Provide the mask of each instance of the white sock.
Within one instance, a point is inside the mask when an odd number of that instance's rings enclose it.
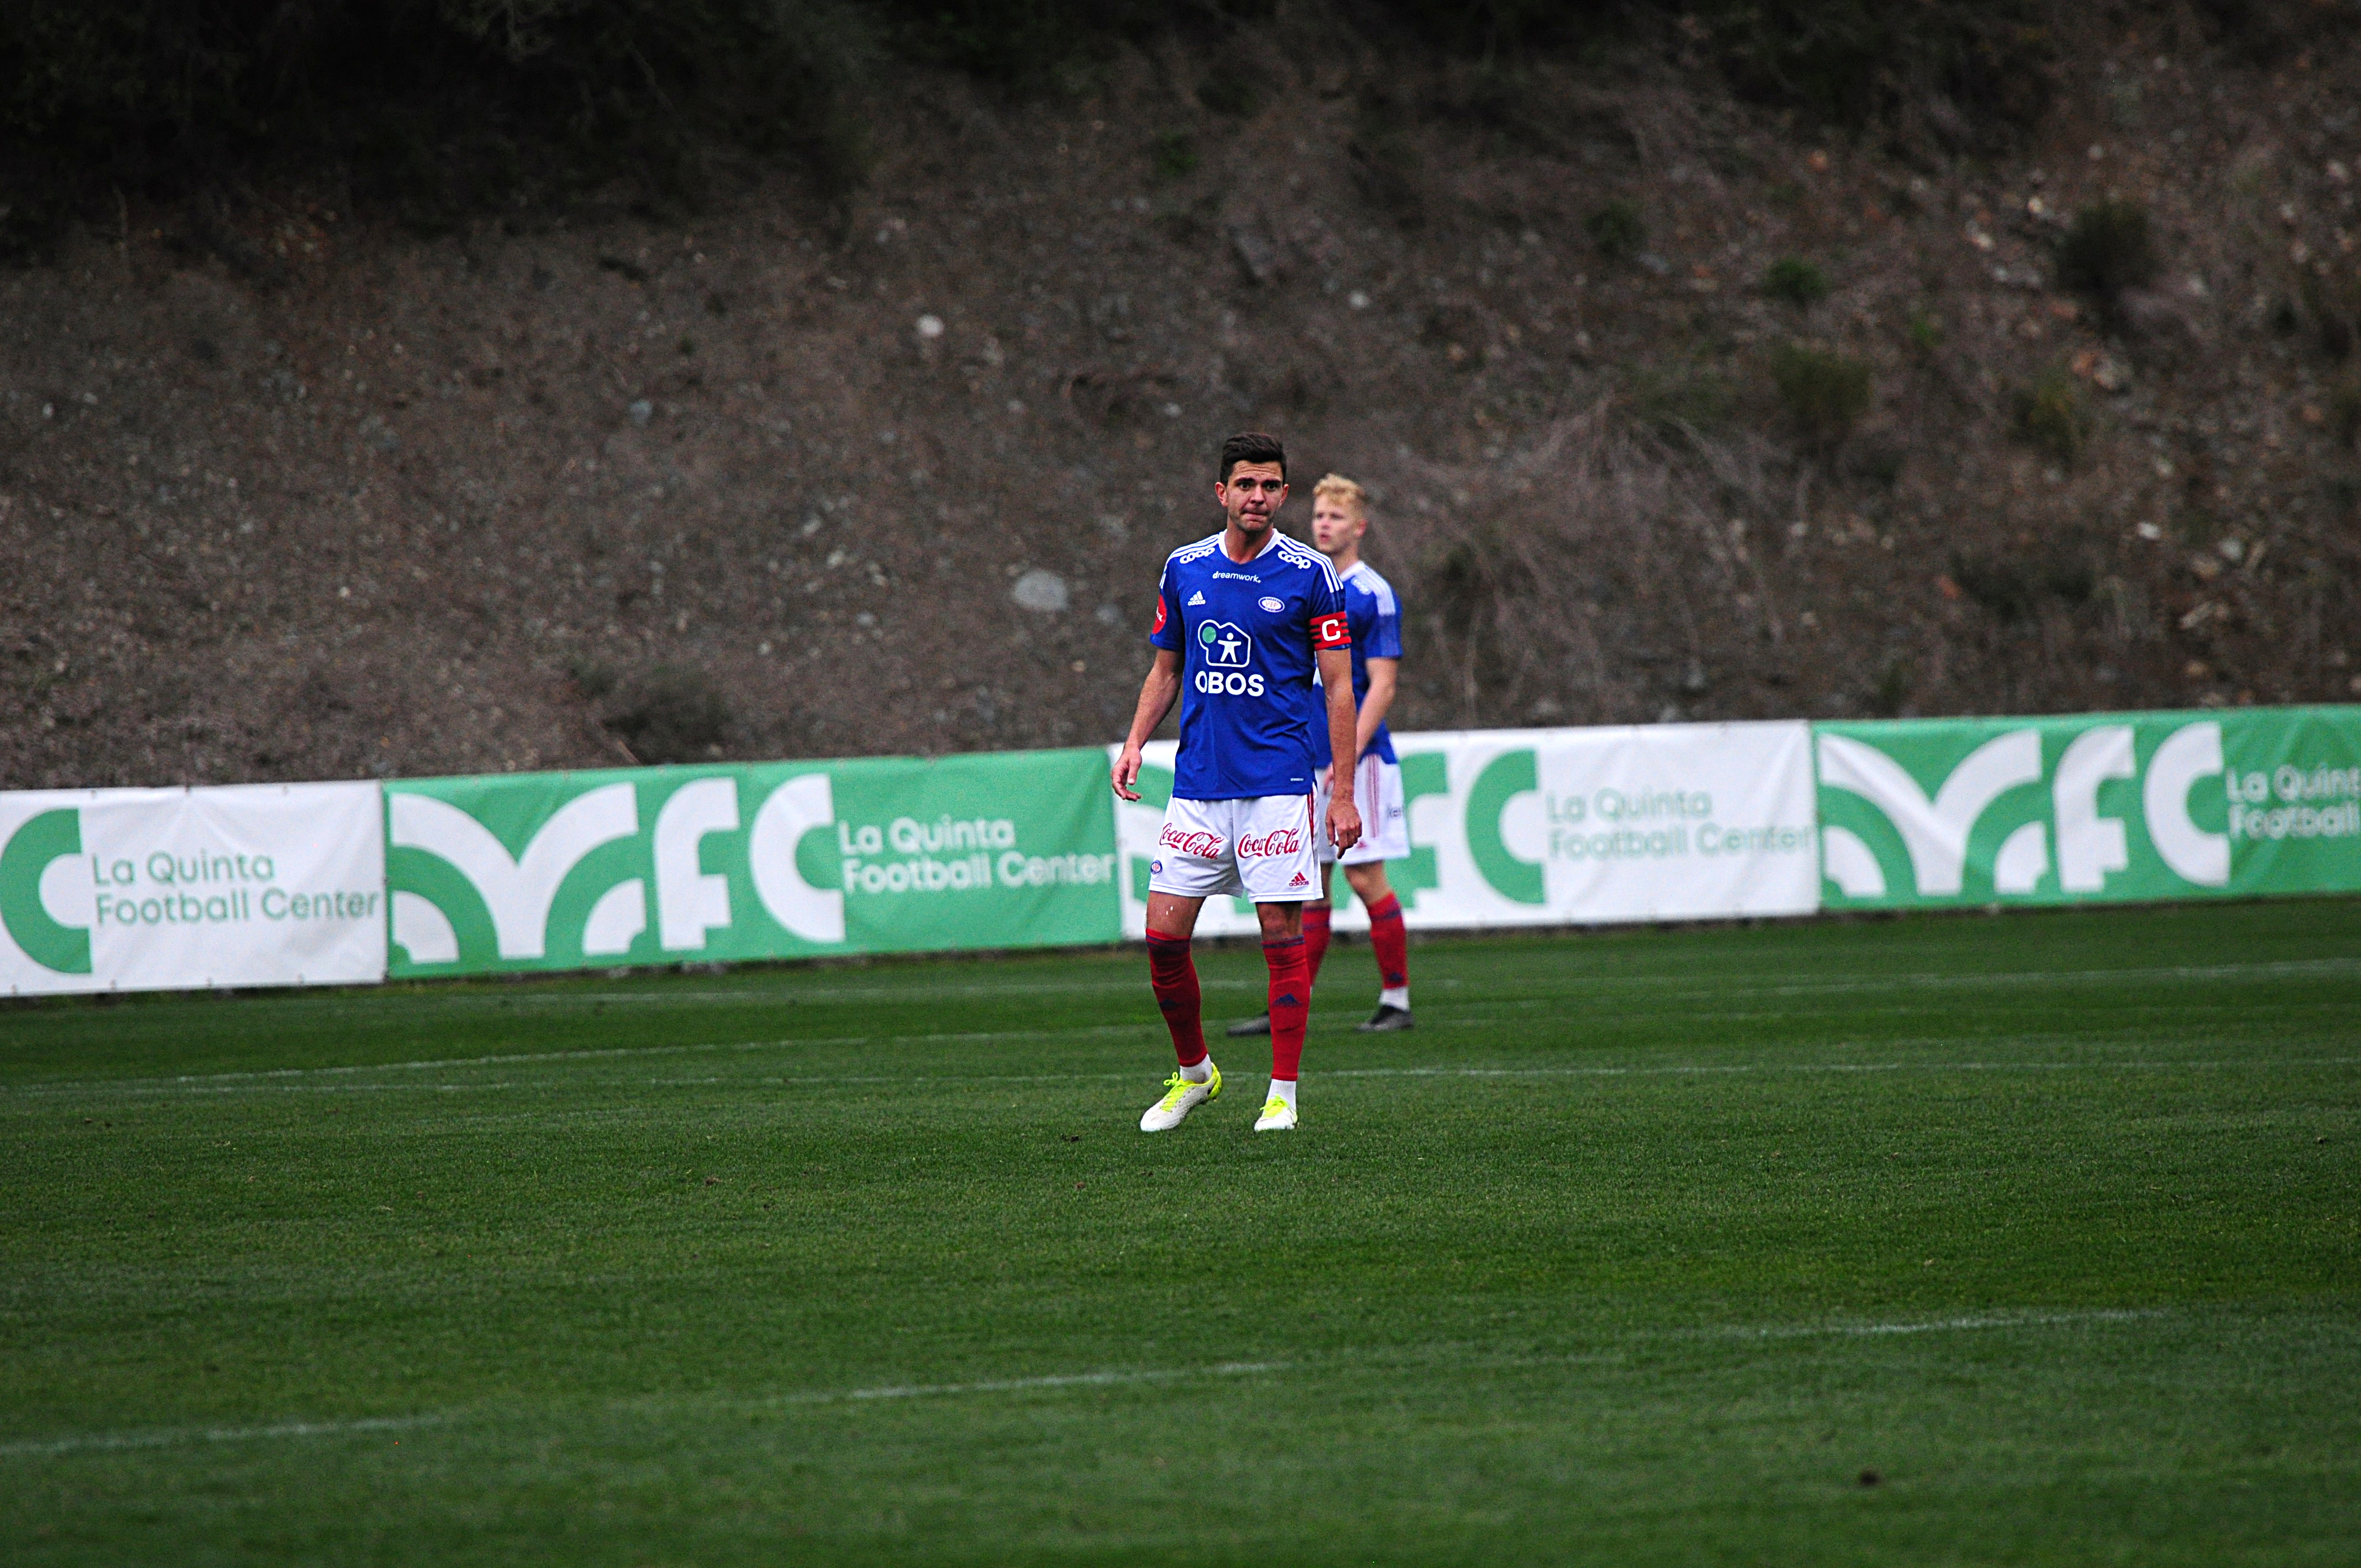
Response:
[[[1203,1083],[1210,1080],[1213,1070],[1213,1064],[1209,1055],[1195,1064],[1180,1068],[1180,1071],[1185,1081],[1192,1083]]]
[[[1270,1083],[1270,1096],[1280,1099],[1291,1109],[1296,1108],[1297,1080],[1271,1079]]]
[[[1381,989],[1379,1000],[1381,1006],[1390,1006],[1408,1011],[1411,1007],[1409,988],[1404,986]]]

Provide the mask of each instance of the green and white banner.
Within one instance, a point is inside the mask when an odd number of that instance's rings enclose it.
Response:
[[[1150,746],[1138,805],[1114,802],[1101,750],[725,765],[356,784],[0,793],[0,993],[364,982],[397,977],[1110,942],[1140,934],[1174,746]],[[1411,853],[1388,869],[1412,926],[1438,928],[1797,915],[1830,910],[2361,893],[2361,707],[1960,720],[1744,724],[1431,733],[1398,737]],[[1251,905],[1216,898],[1198,927],[1207,935],[1253,933]],[[1356,900],[1341,897],[1339,927],[1366,923]]]
[[[1801,721],[1409,734],[1397,736],[1412,853],[1387,869],[1411,927],[1437,928],[1801,915],[1818,906],[1809,727]],[[1126,935],[1143,934],[1148,878],[1171,779],[1172,742],[1148,748],[1139,803],[1118,805]],[[1210,900],[1197,928],[1208,934],[1248,934],[1257,929],[1251,907],[1240,899]],[[1338,928],[1365,927],[1366,913],[1342,888],[1336,889]]]
[[[1113,824],[1099,751],[1089,751],[702,766],[393,782],[384,786],[394,976],[1108,942],[1118,938]]]
[[[2361,708],[2335,707],[1815,725],[1826,908],[1938,907],[1994,903],[2061,904],[2361,891]]]
[[[378,785],[362,783],[0,793],[0,994],[362,982],[382,980],[386,962],[385,887]]]

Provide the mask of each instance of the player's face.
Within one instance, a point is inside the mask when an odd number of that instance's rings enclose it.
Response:
[[[1356,543],[1366,532],[1367,520],[1332,496],[1322,496],[1315,499],[1312,523],[1312,542],[1323,554],[1334,555]]]
[[[1242,463],[1235,465],[1227,482],[1216,486],[1216,495],[1226,511],[1230,527],[1249,536],[1268,532],[1290,491],[1279,464]]]

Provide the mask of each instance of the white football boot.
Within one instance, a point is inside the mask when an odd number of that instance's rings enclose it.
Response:
[[[1166,1081],[1166,1094],[1142,1115],[1139,1130],[1148,1133],[1165,1131],[1177,1126],[1200,1104],[1220,1095],[1223,1077],[1208,1058],[1209,1077],[1202,1082],[1191,1082],[1177,1069]]]
[[[1279,1095],[1273,1094],[1268,1100],[1253,1130],[1258,1132],[1294,1129],[1298,1124],[1295,1107]]]

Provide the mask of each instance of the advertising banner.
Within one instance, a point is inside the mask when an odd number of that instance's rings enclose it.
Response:
[[[1446,928],[1810,914],[1818,905],[1809,726],[1795,721],[1397,735],[1412,853],[1387,867],[1411,927]],[[1147,889],[1170,783],[1174,742],[1148,747],[1139,804],[1117,806],[1126,933],[1143,935]],[[1198,929],[1206,934],[1249,934],[1257,929],[1250,904],[1235,899],[1209,900]],[[1337,927],[1365,928],[1366,917],[1337,875]]]
[[[386,958],[384,865],[378,785],[364,783],[249,785],[181,789],[120,789],[0,794],[0,994],[370,982],[383,979]]]
[[[1826,908],[1902,908],[2015,903],[2046,905],[2361,891],[2361,707],[2290,707],[1965,720],[1916,720],[1815,725]]]
[[[1113,827],[1100,753],[1093,750],[760,764],[731,764],[390,782],[384,788],[394,976],[1108,942],[1119,937]]]

